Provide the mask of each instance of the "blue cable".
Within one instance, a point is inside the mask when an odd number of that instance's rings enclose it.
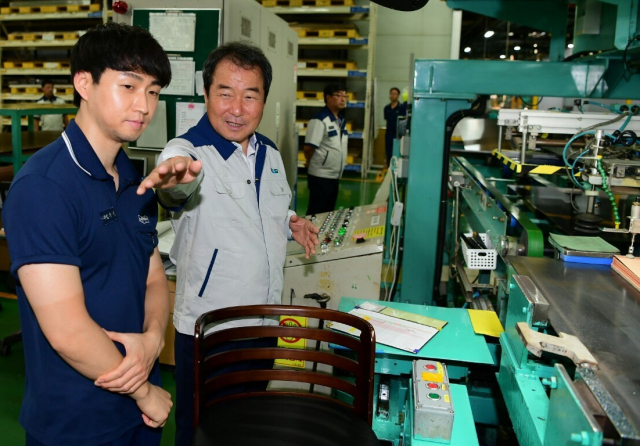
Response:
[[[583,136],[588,135],[595,135],[596,131],[593,130],[582,132],[572,137],[565,146],[563,150],[562,157],[563,155],[563,160],[566,166],[572,168],[571,175],[571,179],[573,183],[584,190],[587,190],[587,187],[577,182],[573,176],[573,169],[575,164],[570,164],[567,158],[567,151],[571,144],[577,139]],[[611,135],[607,133],[604,133],[605,136],[609,137],[614,140],[616,139]],[[584,154],[583,152],[578,158]]]
[[[633,115],[630,111],[627,117],[627,118],[619,130],[621,132],[623,132],[626,127],[630,121]]]
[[[608,105],[594,101],[589,100],[588,103],[591,104],[607,109],[615,113],[621,114],[619,113],[622,113],[618,110]]]

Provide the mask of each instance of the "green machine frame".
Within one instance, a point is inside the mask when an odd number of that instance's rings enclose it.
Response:
[[[476,95],[504,95],[585,98],[640,99],[640,75],[631,76],[625,71],[621,51],[601,54],[581,62],[547,62],[419,60],[415,61],[410,155],[404,235],[403,272],[401,302],[432,305],[436,265],[444,260],[436,258],[438,225],[443,163],[450,163],[444,156],[445,122],[453,112],[469,107]],[[627,57],[638,57],[640,48],[629,49]]]

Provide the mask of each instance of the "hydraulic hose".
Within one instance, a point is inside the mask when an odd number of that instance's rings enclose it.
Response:
[[[447,192],[449,161],[451,149],[451,137],[456,126],[464,117],[478,117],[484,115],[489,97],[485,95],[481,95],[474,101],[469,109],[456,111],[449,116],[446,122],[443,156],[441,192],[440,196],[437,246],[435,262],[433,297],[436,302],[440,300],[440,294],[439,290],[442,272],[442,266],[446,232],[447,200]]]

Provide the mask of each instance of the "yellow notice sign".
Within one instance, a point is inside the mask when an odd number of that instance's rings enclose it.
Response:
[[[302,338],[278,338],[278,347],[287,348],[293,348],[302,349],[306,348],[306,339]],[[308,320],[306,317],[288,316],[281,316],[280,321],[280,326],[303,327],[307,327]],[[277,365],[300,368],[305,368],[305,361],[299,360],[276,359],[274,363]]]
[[[495,337],[499,337],[504,330],[498,318],[497,314],[493,311],[489,311],[468,309],[469,314],[475,333]]]
[[[370,238],[379,237],[384,235],[384,226],[379,226],[375,227],[371,227],[364,229],[358,230],[353,232],[352,236],[353,240],[360,237],[355,237],[362,234],[365,238]]]

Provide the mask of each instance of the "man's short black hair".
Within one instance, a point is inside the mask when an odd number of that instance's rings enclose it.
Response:
[[[393,91],[395,90],[398,94],[399,97],[401,93],[400,90],[396,87],[392,87],[389,92]]]
[[[46,84],[47,85],[49,84],[54,85],[54,82],[50,79],[43,79],[41,82],[41,87],[44,88]]]
[[[243,69],[248,70],[259,69],[263,78],[264,102],[266,102],[272,80],[273,74],[272,66],[261,49],[251,44],[243,42],[229,42],[211,51],[203,67],[203,80],[205,93],[208,97],[210,87],[213,81],[213,75],[218,64],[224,60],[228,60],[235,65]]]
[[[167,55],[161,46],[148,31],[140,27],[109,22],[91,28],[81,37],[73,48],[71,54],[71,79],[79,72],[87,72],[91,74],[94,83],[99,83],[101,77],[105,70],[109,69],[122,72],[134,72],[148,75],[156,78],[161,87],[166,87],[171,81],[171,67]],[[74,91],[74,104],[79,107],[81,98],[77,91]]]
[[[324,89],[324,100],[326,105],[327,101],[326,97],[342,91],[346,92],[346,88],[345,85],[338,83],[331,83],[327,85],[326,85]]]

